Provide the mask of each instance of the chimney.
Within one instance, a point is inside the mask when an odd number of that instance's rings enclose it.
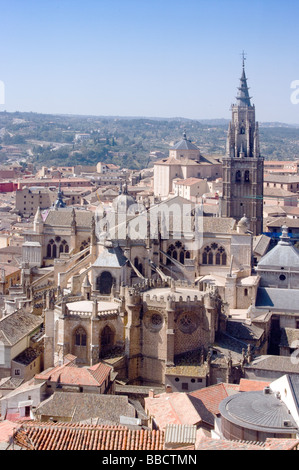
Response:
[[[173,391],[172,392],[172,387],[170,385],[166,385],[165,389],[167,394],[171,394]]]
[[[154,398],[154,389],[150,389],[149,392],[149,396],[148,394],[149,398]]]

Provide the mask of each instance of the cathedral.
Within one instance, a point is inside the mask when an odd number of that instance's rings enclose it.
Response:
[[[111,206],[100,206],[95,213],[83,208],[77,209],[64,207],[63,194],[59,191],[58,200],[45,215],[38,209],[34,219],[34,229],[24,235],[22,282],[25,290],[29,288],[34,310],[44,315],[44,369],[63,363],[64,357],[69,354],[76,356],[80,365],[95,365],[100,359],[112,364],[120,379],[131,384],[165,384],[170,374],[178,382],[193,384],[213,382],[211,378],[211,348],[226,327],[229,311],[248,310],[256,296],[258,285],[256,277],[252,276],[252,237],[262,232],[263,159],[260,155],[254,105],[251,105],[243,62],[243,71],[237,100],[229,128],[227,152],[223,160],[223,194],[220,217],[205,216],[201,207],[181,197],[161,198],[159,203],[142,205],[129,195],[125,184]],[[178,159],[182,168],[200,168],[200,153],[184,136],[183,140],[171,150],[172,165]],[[196,353],[203,369],[196,367],[192,372],[181,366]],[[214,377],[214,381],[227,379],[227,370],[231,370],[231,359],[223,354],[222,359],[226,365],[224,376]],[[159,187],[163,178],[159,172]]]

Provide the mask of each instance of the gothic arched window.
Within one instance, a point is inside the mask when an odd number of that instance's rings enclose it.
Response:
[[[53,239],[51,239],[48,244],[47,247],[47,258],[52,258],[52,259],[57,257],[57,247]]]
[[[205,265],[211,265],[226,266],[227,262],[227,255],[224,248],[215,243],[214,243],[210,246],[205,247],[204,251],[202,255],[202,264]]]
[[[52,256],[52,248],[51,244],[48,244],[47,247],[47,258],[51,258]]]
[[[90,244],[90,238],[86,241],[85,239],[82,243],[81,241],[80,251],[82,251],[87,248]]]
[[[244,182],[250,182],[250,172],[247,170],[246,169],[244,176]]]
[[[69,251],[69,247],[66,240],[63,240],[60,245],[59,250],[60,253],[68,253]]]
[[[79,327],[75,332],[74,338],[75,346],[81,346],[86,347],[87,343],[87,338],[86,331],[83,329],[85,328]]]
[[[191,259],[191,255],[189,251],[186,251],[185,247],[183,246],[182,242],[178,241],[176,243],[169,246],[167,253],[168,257],[169,257],[175,260],[178,260],[181,264],[185,264],[185,259]],[[171,262],[172,261],[168,258],[167,259],[166,263],[168,266]]]

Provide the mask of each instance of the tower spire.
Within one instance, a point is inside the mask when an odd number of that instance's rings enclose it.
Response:
[[[236,220],[240,220],[245,212],[250,222],[250,230],[255,236],[263,233],[263,159],[260,153],[258,125],[255,119],[255,106],[251,104],[249,95],[245,70],[245,54],[243,51],[242,56],[242,71],[241,82],[238,90],[237,103],[232,105],[232,118],[228,129],[226,154],[223,160],[223,189],[221,203],[221,213],[223,217],[231,217]]]
[[[251,107],[251,98],[249,95],[249,88],[247,84],[247,79],[245,71],[245,65],[246,55],[244,51],[242,53],[242,74],[240,80],[240,85],[238,88],[237,100],[237,104],[238,106],[247,107]]]

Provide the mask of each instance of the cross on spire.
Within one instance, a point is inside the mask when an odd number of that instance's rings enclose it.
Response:
[[[241,55],[242,59],[242,64],[244,70],[245,67],[245,62],[247,54],[246,54],[244,50],[243,50]]]

